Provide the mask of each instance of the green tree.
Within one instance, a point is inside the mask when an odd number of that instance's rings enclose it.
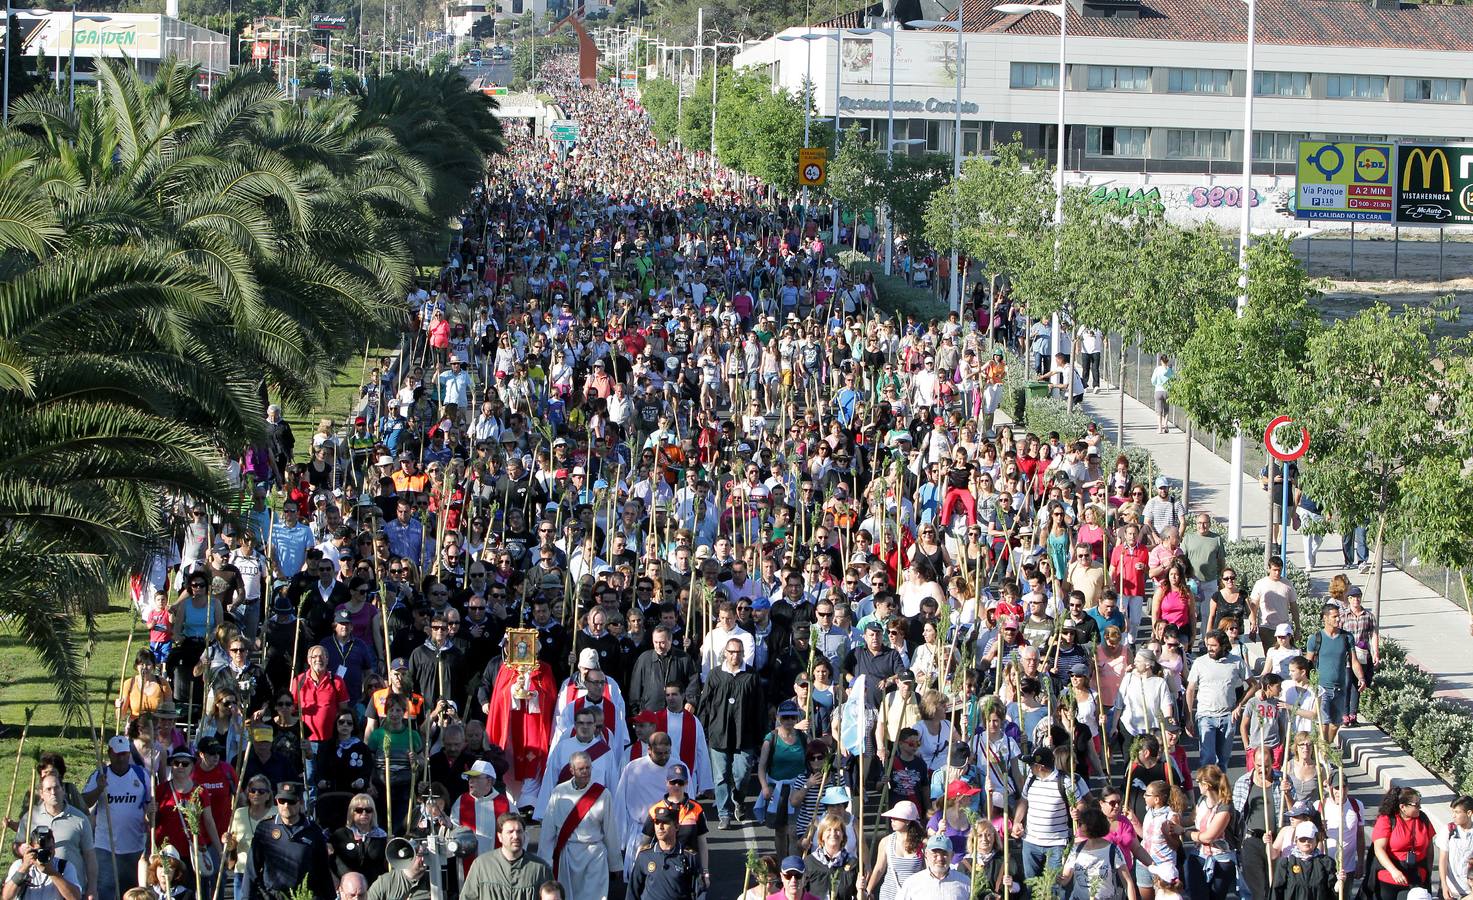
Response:
[[[1193,330],[1179,347],[1166,346],[1152,338],[1173,326],[1177,313],[1168,311],[1169,322],[1158,317],[1156,308],[1142,307],[1132,315],[1133,331],[1150,353],[1176,351],[1176,375],[1168,387],[1169,400],[1183,409],[1191,422],[1221,434],[1231,434],[1240,426],[1250,431],[1265,424],[1282,410],[1285,385],[1295,379],[1304,359],[1309,340],[1321,327],[1312,303],[1320,295],[1321,283],[1309,278],[1284,237],[1275,234],[1260,239],[1248,249],[1249,274],[1247,302],[1240,318],[1231,295],[1238,289],[1231,283],[1237,267],[1230,261],[1220,261],[1216,285],[1220,292],[1214,302],[1202,304],[1192,312]],[[1199,238],[1226,254],[1220,239],[1204,228]]]
[[[889,208],[897,232],[904,235],[918,235],[923,233],[925,226],[925,214],[932,197],[949,183],[951,177],[952,161],[948,155],[937,153],[910,154],[896,151],[887,166],[881,156],[882,170],[882,200]]]
[[[1379,618],[1381,595],[1381,569],[1387,532],[1399,533],[1407,517],[1417,514],[1403,485],[1410,472],[1437,483],[1451,461],[1466,458],[1468,422],[1449,417],[1467,413],[1470,404],[1465,394],[1469,378],[1447,374],[1448,366],[1468,366],[1467,340],[1435,339],[1434,325],[1450,315],[1443,303],[1430,308],[1408,307],[1396,314],[1380,303],[1349,318],[1338,320],[1309,339],[1302,371],[1288,383],[1289,415],[1312,434],[1309,449],[1300,462],[1300,488],[1325,508],[1343,527],[1357,523],[1375,523],[1373,601]]]
[[[884,200],[885,161],[877,144],[865,138],[860,125],[854,124],[845,132],[837,155],[828,168],[826,193],[846,208],[857,210],[879,206]]]
[[[674,82],[664,79],[653,79],[641,83],[641,104],[650,116],[652,131],[659,140],[667,141],[674,137],[678,128],[676,87]]]

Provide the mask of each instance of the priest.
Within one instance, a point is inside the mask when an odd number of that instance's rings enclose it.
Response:
[[[557,692],[550,666],[535,657],[535,640],[531,641],[530,650],[525,646],[528,642],[519,629],[508,630],[503,642],[503,655],[488,664],[485,683],[491,686],[482,699],[486,722],[486,737],[489,744],[508,749],[512,758],[510,771],[505,776],[507,791],[520,808],[532,808],[540,792],[539,778],[551,748]],[[518,663],[514,666],[506,662],[508,653]],[[521,666],[531,666],[524,675]]]
[[[592,767],[592,779],[611,791],[616,787],[621,769],[619,762],[620,755],[600,733],[598,715],[594,709],[584,708],[576,714],[574,729],[571,735],[560,736],[550,751],[533,814],[534,819],[543,819],[554,789],[572,776],[571,759],[575,753],[583,752],[589,757]]]
[[[593,780],[593,764],[586,752],[578,751],[569,758],[571,778],[558,785],[551,793],[541,828],[540,855],[551,862],[554,876],[564,889],[567,900],[608,900],[611,877],[622,872],[619,824],[613,803],[613,789]]]

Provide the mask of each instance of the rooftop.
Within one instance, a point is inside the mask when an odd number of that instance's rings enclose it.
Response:
[[[1462,52],[1473,51],[1473,6],[1410,4],[1399,7],[1374,5],[1366,0],[1257,0],[1257,44],[1383,48]],[[1241,43],[1246,40],[1246,7],[1242,0],[1140,0],[1138,18],[1081,16],[1077,8],[1069,9],[1069,36],[1193,42]],[[966,31],[1032,35],[1057,35],[1059,28],[1057,17],[1048,13],[1005,15],[992,11],[1001,0],[962,0]],[[823,23],[825,27],[854,27],[862,25],[866,15],[881,15],[878,4],[868,10],[847,13]],[[955,20],[954,10],[938,18]]]

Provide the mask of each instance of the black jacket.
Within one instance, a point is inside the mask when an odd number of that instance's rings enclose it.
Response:
[[[333,897],[335,893],[326,837],[320,826],[309,818],[303,818],[294,825],[284,825],[276,815],[258,824],[251,846],[250,861],[244,877],[245,895],[253,900],[285,900],[304,881],[315,898]]]
[[[673,646],[665,656],[661,657],[652,649],[642,653],[634,663],[630,682],[623,692],[634,713],[645,710],[658,711],[665,708],[664,693],[665,685],[671,682],[679,683],[684,691],[698,675],[696,664],[689,656]]]
[[[858,861],[854,855],[845,852],[832,868],[820,860],[811,852],[804,857],[805,873],[807,881],[806,891],[814,896],[831,900],[856,900],[859,875]]]
[[[734,674],[718,667],[708,675],[698,708],[698,714],[707,734],[708,745],[713,750],[733,752],[737,751],[756,752],[768,728],[769,720],[761,686],[755,673],[747,669]]]

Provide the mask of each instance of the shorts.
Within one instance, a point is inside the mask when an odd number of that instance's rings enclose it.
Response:
[[[1320,709],[1320,723],[1339,726],[1344,724],[1346,712],[1346,689],[1341,687],[1328,687],[1321,684],[1319,688],[1321,696]]]
[[[1168,415],[1168,394],[1164,391],[1157,391],[1154,395],[1155,407],[1157,414],[1163,416]]]

